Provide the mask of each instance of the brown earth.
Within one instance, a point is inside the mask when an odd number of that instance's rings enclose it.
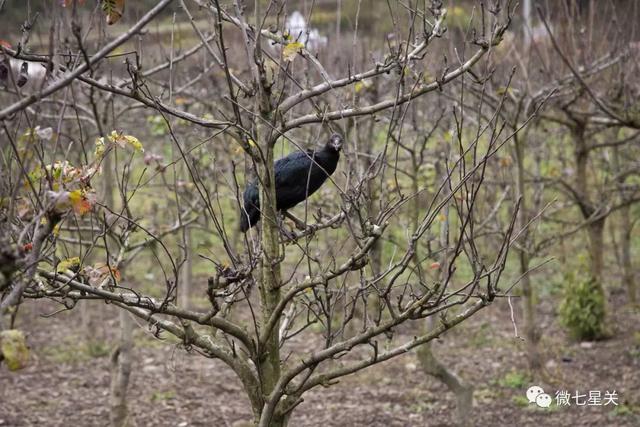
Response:
[[[573,343],[555,320],[554,306],[546,302],[537,307],[544,333],[542,345],[547,361],[544,379],[532,380],[527,373],[523,341],[515,337],[507,301],[499,301],[469,320],[434,344],[436,355],[475,386],[474,426],[640,426],[640,311],[624,306],[624,295],[616,292],[610,302],[612,339],[592,343]],[[108,426],[109,370],[108,347],[96,346],[91,352],[82,344],[79,309],[46,318],[37,315],[56,310],[50,305],[28,303],[21,312],[17,327],[27,332],[32,354],[31,365],[19,372],[9,372],[4,365],[0,368],[0,426]],[[174,344],[155,339],[144,324],[136,331],[137,343],[129,401],[133,426],[246,426],[250,418],[250,411],[238,381],[222,363],[188,353]],[[411,353],[347,378],[331,388],[313,390],[292,416],[290,426],[444,426],[453,424],[454,400],[444,385],[421,372],[415,354]],[[617,392],[619,405],[556,407],[541,409],[526,404],[525,391],[532,384],[541,385],[553,398],[557,390],[585,393],[594,390]],[[117,331],[116,320],[101,323],[104,331]],[[107,318],[116,318],[109,306]]]

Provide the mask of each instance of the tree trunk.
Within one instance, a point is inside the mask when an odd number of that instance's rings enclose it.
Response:
[[[186,227],[183,236],[184,236],[183,243],[185,247],[185,261],[182,267],[181,273],[180,294],[179,301],[180,305],[187,309],[190,309],[190,298],[193,279],[193,261],[192,238],[192,232],[190,227]]]
[[[116,346],[111,356],[110,401],[110,423],[111,427],[124,427],[128,425],[128,411],[126,398],[129,382],[131,370],[133,343],[132,334],[134,325],[128,313],[124,310],[119,310],[120,335]],[[103,198],[105,205],[115,210],[113,184],[115,179],[114,166],[112,155],[107,154],[104,160],[104,193]],[[118,244],[113,239],[109,239],[109,244],[114,245]],[[91,314],[87,313],[87,321],[91,321]],[[112,260],[107,260],[107,264],[111,265]],[[92,332],[96,330],[92,328],[87,330]]]
[[[264,157],[264,163],[258,163],[258,172],[260,180],[261,233],[262,253],[260,263],[260,283],[259,287],[262,313],[262,326],[265,327],[281,298],[280,286],[281,282],[281,257],[279,241],[279,221],[275,203],[274,149],[270,142],[268,127],[258,124],[258,133],[260,144]],[[280,326],[278,321],[263,344],[264,348],[259,349],[259,375],[263,396],[270,396],[281,376],[279,337]],[[287,423],[287,417],[278,417],[274,414],[267,414],[263,413],[263,417],[268,416],[272,419],[266,424],[270,427],[285,427]],[[260,425],[264,425],[267,420],[260,420]],[[269,117],[263,117],[267,123]]]
[[[530,235],[524,230],[522,240],[522,248],[519,252],[519,260],[520,274],[523,276],[521,285],[523,300],[524,324],[528,364],[531,371],[536,372],[540,370],[542,366],[542,358],[540,353],[538,344],[539,340],[539,334],[536,326],[535,305],[535,296],[532,287],[530,275],[528,274],[530,263],[530,256],[528,252]],[[525,156],[524,147],[525,141],[517,135],[514,138],[516,158],[517,174],[517,196],[520,200],[520,208],[518,214],[518,226],[522,229],[530,222],[525,184],[525,171],[524,160]]]
[[[456,425],[465,427],[473,425],[471,419],[471,415],[473,407],[473,387],[453,372],[445,367],[434,355],[431,349],[430,343],[426,343],[418,348],[417,352],[418,358],[424,371],[442,382],[453,392],[456,397]]]
[[[539,342],[540,336],[536,326],[535,303],[533,291],[530,277],[528,273],[529,269],[530,261],[529,255],[524,251],[520,251],[519,255],[520,261],[520,274],[524,275],[522,279],[523,313],[524,311],[524,324],[528,363],[530,371],[537,372],[541,369],[543,364],[542,360],[542,356],[539,349]]]
[[[128,413],[126,396],[131,372],[133,342],[132,337],[133,323],[129,316],[128,312],[124,310],[119,310],[120,330],[120,337],[119,344],[113,352],[111,358],[111,385],[110,389],[111,393],[110,404],[111,408],[110,415],[110,423],[111,427],[124,427],[128,425]]]
[[[524,326],[529,369],[534,373],[539,371],[543,365],[542,358],[538,345],[540,336],[536,326],[535,305],[535,296],[530,277],[528,273],[530,265],[530,256],[528,252],[530,235],[528,231],[524,231],[522,241],[523,249],[519,251],[519,265],[522,278],[521,286],[523,299]],[[520,208],[518,214],[518,226],[522,229],[529,223],[530,219],[525,183],[525,164],[524,166],[526,137],[529,129],[525,129],[522,138],[516,133],[514,137],[517,173],[517,198],[520,198]],[[522,11],[525,25],[524,32],[524,47],[528,52],[532,39],[532,0],[524,0]]]
[[[628,203],[620,208],[620,248],[619,259],[622,272],[622,276],[623,285],[627,290],[629,301],[633,304],[637,303],[636,284],[631,259],[631,236],[634,223],[631,219],[631,211],[632,205]],[[613,153],[614,169],[621,170],[620,158],[621,156],[620,147],[615,147]],[[618,178],[619,189],[624,196],[625,193],[625,177]]]
[[[456,397],[456,423],[458,426],[465,427],[472,425],[471,416],[473,405],[473,386],[465,381],[454,372],[450,370],[439,361],[433,353],[430,341],[418,347],[417,355],[424,372],[443,382]],[[420,220],[420,205],[419,198],[415,197],[412,206],[412,225],[414,232],[417,228]],[[445,209],[445,218],[440,236],[442,247],[448,247],[448,243],[447,239],[448,233],[449,215],[448,206]],[[420,165],[413,160],[414,177],[412,190],[414,194],[417,194],[418,188],[417,178]],[[448,269],[447,263],[449,258],[446,249],[443,253],[440,265],[443,276]],[[420,267],[420,260],[418,246],[416,246],[414,258],[418,276],[422,279],[422,273]],[[433,328],[433,318],[428,318],[426,323],[425,332],[426,333]]]
[[[627,290],[629,299],[634,305],[637,301],[637,290],[631,258],[631,237],[633,224],[631,220],[631,205],[626,205],[621,210],[621,234],[620,239],[622,263],[623,275],[623,283]]]
[[[601,286],[603,276],[604,264],[604,243],[605,217],[592,222],[588,226],[589,247],[590,259],[590,270],[591,274],[598,282]]]
[[[604,263],[604,235],[606,216],[600,216],[594,220],[593,218],[597,213],[597,208],[593,205],[591,196],[589,192],[590,186],[588,178],[588,167],[590,150],[585,139],[585,128],[584,123],[577,123],[572,132],[575,144],[576,179],[575,184],[577,192],[577,202],[585,220],[591,221],[587,227],[589,256],[590,260],[590,274],[595,280],[595,286],[594,291],[602,294],[604,302],[604,289],[602,284]]]

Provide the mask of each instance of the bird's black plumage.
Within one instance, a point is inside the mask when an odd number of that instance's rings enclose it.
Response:
[[[341,135],[333,134],[325,146],[319,150],[298,151],[290,154],[276,161],[274,165],[276,196],[276,208],[280,211],[286,211],[304,200],[318,190],[330,175],[335,171],[340,155],[343,139]],[[240,228],[243,233],[255,225],[260,219],[260,211],[258,183],[254,181],[249,184],[245,190],[243,199],[243,208],[240,214]]]

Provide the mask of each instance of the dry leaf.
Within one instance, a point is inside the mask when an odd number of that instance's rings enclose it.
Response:
[[[106,21],[108,25],[112,25],[118,21],[122,16],[124,12],[125,6],[125,0],[102,0],[102,8],[105,13],[106,17]]]

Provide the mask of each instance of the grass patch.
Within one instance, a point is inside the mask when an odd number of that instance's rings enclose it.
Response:
[[[530,381],[529,375],[523,372],[515,371],[511,371],[499,379],[498,383],[501,387],[505,387],[509,388],[518,389],[524,388]]]
[[[106,341],[96,340],[85,342],[80,338],[74,336],[68,337],[62,342],[58,343],[42,348],[41,353],[45,358],[59,364],[77,364],[94,358],[105,357],[110,353],[110,346]]]
[[[152,393],[151,397],[151,401],[154,402],[166,401],[167,400],[175,399],[176,395],[175,391],[173,390],[169,390],[165,391],[157,391]]]

